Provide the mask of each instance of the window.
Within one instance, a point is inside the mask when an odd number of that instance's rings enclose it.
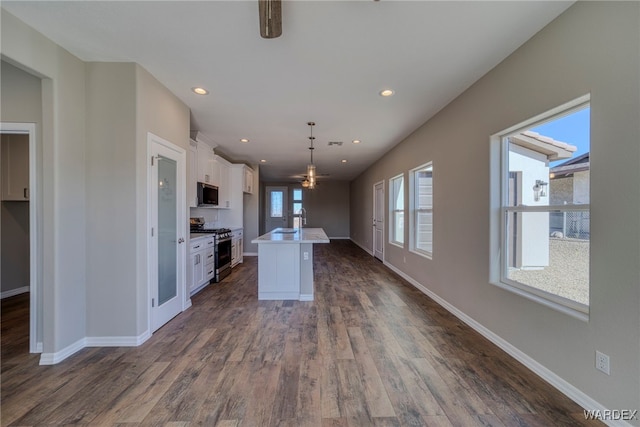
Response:
[[[433,166],[431,162],[410,171],[412,183],[411,190],[411,207],[412,211],[411,224],[411,251],[422,255],[431,258],[433,254]]]
[[[283,193],[280,191],[273,191],[271,192],[270,215],[273,218],[279,218],[283,217]]]
[[[404,175],[398,175],[390,180],[390,190],[391,194],[390,203],[390,207],[392,223],[390,229],[390,243],[396,244],[402,246],[404,245],[404,208],[405,210],[404,201]]]
[[[581,318],[588,314],[589,296],[590,198],[590,153],[589,129],[590,125],[590,109],[587,98],[582,98],[495,137],[493,142],[500,144],[500,180],[494,183],[492,191],[499,194],[500,209],[496,211],[500,218],[493,220],[492,235],[498,251],[492,250],[492,282],[535,300]]]
[[[302,189],[296,188],[298,189],[293,189],[293,199],[292,203],[293,217],[293,228],[299,228],[303,225],[302,222],[302,210],[303,206],[302,201],[302,193],[303,195]]]

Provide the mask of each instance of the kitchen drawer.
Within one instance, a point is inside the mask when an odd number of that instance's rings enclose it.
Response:
[[[205,243],[204,239],[198,239],[195,241],[190,242],[190,251],[191,253],[200,251],[204,249],[205,247]]]
[[[204,270],[205,279],[207,282],[214,278],[215,274],[215,263],[205,264],[205,272]]]
[[[214,249],[213,247],[205,250],[203,259],[204,258],[203,263],[204,261],[205,266],[208,266],[209,264],[213,264],[215,259],[214,256]],[[204,267],[207,268],[209,267]]]
[[[190,251],[191,253],[206,249],[207,248],[214,248],[214,238],[212,237],[208,237],[206,238],[202,238],[192,239],[190,243]]]

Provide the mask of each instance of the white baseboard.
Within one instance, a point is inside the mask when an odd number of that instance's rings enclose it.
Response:
[[[39,364],[42,365],[53,365],[59,363],[81,350],[87,347],[135,347],[141,345],[151,337],[151,333],[148,330],[138,336],[104,337],[86,337],[81,339],[61,350],[54,353],[42,353]]]
[[[352,239],[351,240],[351,241],[362,249],[370,255],[374,256],[373,255],[373,251],[370,250],[358,242]]]
[[[385,261],[384,265],[402,277],[415,287],[451,313],[466,324],[489,340],[524,365],[544,380],[571,399],[583,408],[589,410],[595,410],[606,411],[607,408],[526,354],[490,330],[485,327],[408,275],[393,265]],[[609,426],[622,427],[631,427],[631,424],[621,420],[603,420],[603,422]]]
[[[7,298],[21,294],[26,293],[30,291],[30,287],[28,286],[25,286],[17,288],[1,292],[0,295],[0,299],[4,299]]]
[[[314,295],[312,294],[300,294],[299,299],[299,301],[313,301],[314,299]]]
[[[338,237],[329,236],[329,239],[332,240],[350,240],[350,237],[342,237],[338,236]]]
[[[68,346],[57,352],[53,353],[42,353],[41,355],[39,365],[53,365],[59,363],[77,352],[85,347],[86,338],[83,338]]]
[[[243,256],[256,257],[258,256],[258,253],[256,252],[245,252],[244,251]]]
[[[151,334],[146,330],[144,333],[138,336],[103,337],[87,337],[85,340],[85,347],[135,347],[140,345],[150,338]]]

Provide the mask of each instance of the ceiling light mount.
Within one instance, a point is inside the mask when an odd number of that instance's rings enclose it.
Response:
[[[260,33],[262,38],[269,39],[280,37],[282,32],[281,0],[258,0],[259,6]]]

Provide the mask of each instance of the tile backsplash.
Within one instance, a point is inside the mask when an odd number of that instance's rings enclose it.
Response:
[[[190,208],[190,217],[203,217],[205,221],[205,228],[218,228],[218,209],[202,208]]]

